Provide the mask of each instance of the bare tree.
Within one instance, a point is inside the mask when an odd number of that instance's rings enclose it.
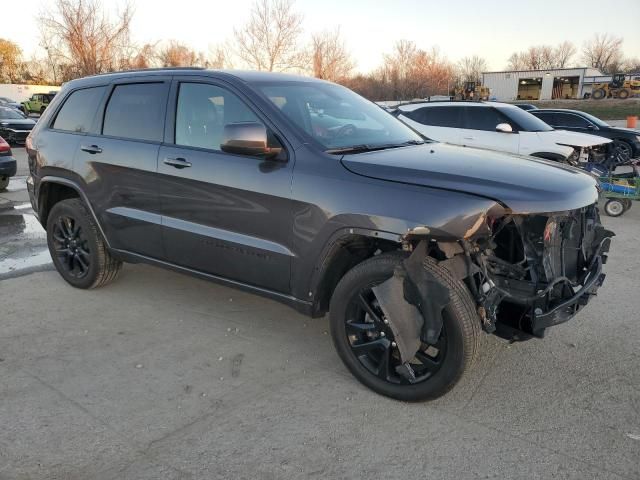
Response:
[[[158,57],[160,64],[164,67],[187,67],[201,65],[201,61],[197,52],[186,45],[175,40],[171,40],[159,50]]]
[[[65,76],[85,76],[114,70],[126,62],[130,44],[130,24],[133,10],[128,5],[112,19],[106,14],[98,0],[55,0],[54,9],[43,14],[39,20],[42,43],[47,45],[50,57],[70,65]]]
[[[206,62],[208,68],[219,69],[229,68],[233,68],[233,63],[229,54],[228,53],[230,49],[227,45],[217,45],[212,48],[210,47]]]
[[[317,33],[312,36],[312,53],[311,53],[313,73],[315,77],[332,81],[338,81],[349,76],[354,66],[353,62],[341,37],[339,29]]]
[[[602,34],[596,33],[593,37],[584,43],[582,50],[582,56],[584,61],[590,66],[598,69],[605,73],[615,73],[617,68],[622,64],[622,50],[623,38],[610,35],[606,33]]]
[[[515,52],[509,57],[506,69],[511,70],[525,70],[527,67],[526,60],[521,52]]]
[[[302,31],[302,16],[294,11],[292,0],[258,0],[253,5],[248,23],[239,29],[234,29],[234,34],[238,56],[251,68],[269,71],[282,71],[304,67],[306,56],[299,46],[299,38]]]
[[[572,42],[568,41],[564,41],[557,46],[554,51],[555,64],[554,68],[565,68],[570,66],[572,58],[574,57],[577,51],[576,47]]]
[[[0,81],[10,83],[15,83],[20,80],[22,64],[22,52],[19,46],[12,41],[0,38]]]
[[[482,72],[487,71],[487,63],[485,59],[476,55],[469,57],[464,57],[458,61],[456,67],[458,79],[463,82],[468,81],[481,82],[482,78]]]

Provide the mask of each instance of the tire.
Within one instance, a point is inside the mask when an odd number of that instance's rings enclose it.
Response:
[[[39,112],[41,116],[42,115],[46,109],[46,107],[43,106],[43,108],[42,106]]]
[[[455,278],[450,271],[440,266],[432,258],[426,258],[422,264],[433,276],[449,290],[450,303],[443,312],[443,330],[437,345],[437,360],[439,364],[431,374],[425,364],[421,365],[418,355],[425,356],[427,351],[435,348],[423,345],[412,362],[418,359],[419,365],[412,364],[418,377],[419,368],[424,366],[427,371],[423,379],[414,383],[373,372],[371,363],[373,353],[356,356],[352,346],[361,347],[371,338],[366,336],[364,343],[353,343],[347,332],[349,327],[353,312],[358,311],[360,293],[390,278],[403,256],[396,254],[382,254],[362,262],[346,273],[337,286],[332,297],[330,307],[330,328],[333,342],[338,354],[349,371],[362,383],[379,394],[403,401],[420,401],[438,398],[448,392],[472,366],[479,348],[481,324],[475,309],[475,304],[465,284]],[[397,353],[387,347],[389,361],[392,367],[400,364]],[[387,333],[383,339],[376,337],[379,341],[392,339],[392,333]],[[368,322],[362,309],[360,322]],[[390,369],[390,375],[398,376],[394,369]],[[370,325],[365,323],[356,323],[356,325]],[[371,322],[376,325],[381,322]]]
[[[632,201],[629,199],[622,199],[623,204],[625,209],[625,212],[631,209],[632,205]]]
[[[602,99],[606,97],[606,92],[604,89],[600,88],[592,92],[591,99],[592,97],[595,101],[596,100]]]
[[[623,158],[623,162],[633,157],[633,149],[632,145],[627,142],[623,140],[614,140],[613,143],[615,148],[616,148]]]
[[[82,201],[78,197],[57,202],[50,211],[47,221],[47,242],[54,265],[64,280],[74,287],[84,289],[90,289],[103,286],[114,280],[121,269],[122,263],[111,256],[90,212]]]
[[[618,91],[617,96],[618,99],[627,99],[630,95],[630,94],[629,90],[625,89],[622,89]]]
[[[605,212],[608,216],[615,217],[619,217],[625,212],[625,208],[624,203],[621,199],[614,198],[606,201],[604,208]]]
[[[8,186],[10,179],[10,177],[0,177],[0,192],[5,191]]]

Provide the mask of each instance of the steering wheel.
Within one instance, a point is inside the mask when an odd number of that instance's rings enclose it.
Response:
[[[336,138],[348,137],[354,135],[356,131],[356,127],[352,124],[345,124],[338,129],[335,135],[335,139]]]

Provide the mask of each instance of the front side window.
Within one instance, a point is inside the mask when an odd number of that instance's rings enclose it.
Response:
[[[466,107],[466,128],[475,130],[492,131],[496,131],[496,125],[503,123],[512,123],[506,117],[495,109],[490,107]],[[515,129],[514,125],[511,126]]]
[[[65,131],[83,133],[90,131],[98,106],[104,94],[106,87],[93,87],[75,91],[69,95],[56,117],[53,123],[52,128]]]
[[[225,89],[214,85],[195,83],[181,83],[179,90],[176,115],[175,132],[175,144],[214,150],[220,150],[224,127],[229,124],[247,122],[261,122],[255,114],[236,95]]]
[[[105,110],[102,133],[106,135],[138,140],[153,141],[161,141],[163,137],[164,121],[164,108],[166,104],[167,86],[163,83],[142,83],[138,84],[131,84],[117,85],[113,91]]]
[[[327,150],[342,149],[364,145],[374,148],[378,146],[403,145],[409,142],[423,142],[422,138],[399,120],[386,112],[375,104],[366,100],[347,88],[332,84],[317,82],[303,82],[286,81],[282,82],[256,82],[257,89],[287,117],[295,128],[300,129],[317,141]]]

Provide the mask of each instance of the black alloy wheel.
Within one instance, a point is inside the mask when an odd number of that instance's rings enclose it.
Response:
[[[91,263],[91,258],[90,249],[88,242],[83,233],[80,223],[72,217],[68,216],[59,216],[53,226],[52,236],[54,243],[54,249],[60,263],[67,272],[69,276],[79,279],[84,278],[88,273]]]

